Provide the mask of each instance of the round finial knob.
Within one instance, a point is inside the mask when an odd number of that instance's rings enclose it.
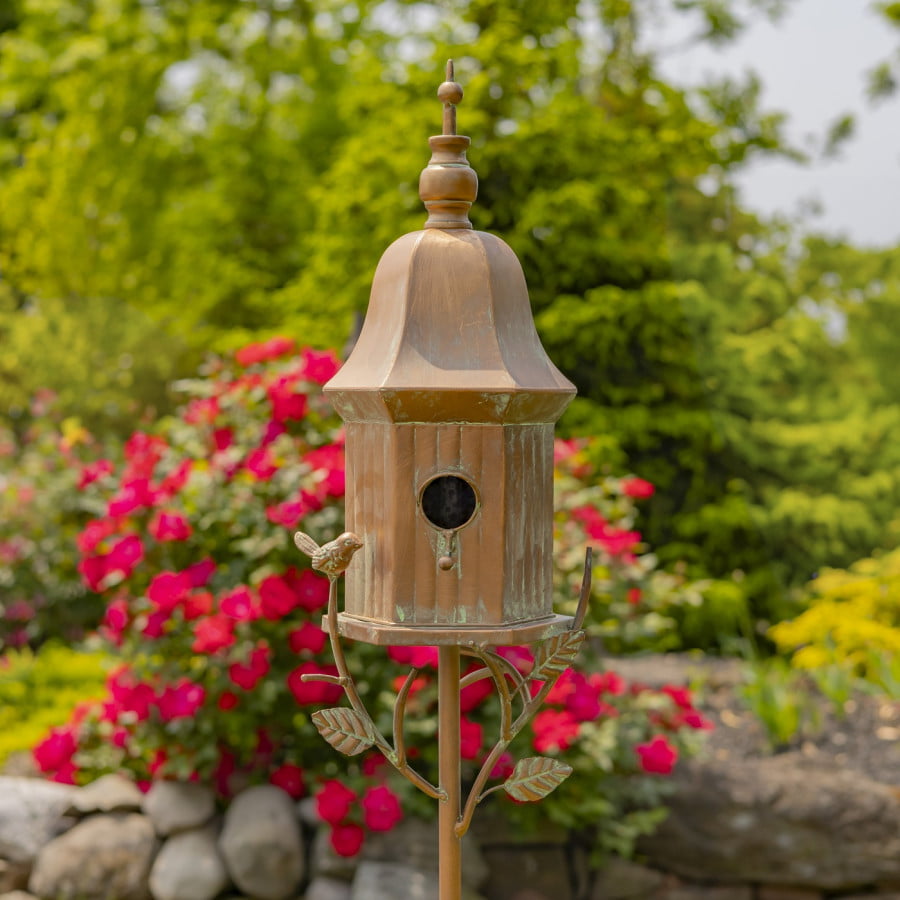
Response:
[[[453,568],[454,560],[449,556],[441,556],[438,561],[438,567],[443,571],[448,571]]]
[[[445,81],[438,86],[437,95],[442,102],[456,105],[463,99],[463,88],[459,83],[451,81]]]

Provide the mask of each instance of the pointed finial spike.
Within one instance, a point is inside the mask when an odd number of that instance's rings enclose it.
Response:
[[[462,86],[454,81],[454,64],[452,59],[447,61],[446,72],[446,79],[439,87],[437,92],[438,98],[444,103],[443,118],[443,135],[453,135],[457,134],[456,125],[456,106],[461,100],[463,96]]]

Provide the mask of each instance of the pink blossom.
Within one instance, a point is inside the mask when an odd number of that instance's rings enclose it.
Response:
[[[278,469],[267,448],[262,447],[253,451],[247,456],[246,463],[246,468],[258,479],[264,481],[271,479]]]
[[[151,581],[146,594],[150,600],[159,611],[170,612],[183,601],[192,587],[190,575],[186,572],[163,571],[155,576]]]
[[[505,780],[514,770],[514,761],[512,755],[508,752],[503,752],[490,772],[490,777],[494,779],[501,779]]]
[[[233,692],[225,689],[220,696],[217,702],[218,708],[223,711],[227,711],[232,709],[238,705],[239,701],[239,697]]]
[[[475,760],[480,753],[483,742],[483,729],[481,725],[462,716],[460,723],[460,748],[461,758],[465,760]]]
[[[532,723],[534,734],[533,745],[536,750],[541,753],[562,751],[570,747],[578,735],[580,726],[577,720],[570,712],[547,709],[537,714]]]
[[[270,783],[279,787],[295,800],[301,798],[305,792],[305,788],[302,767],[289,763],[285,763],[270,774],[269,779]]]
[[[210,558],[207,558],[191,565],[183,572],[189,579],[192,587],[197,588],[205,586],[210,580],[216,569],[216,562]]]
[[[393,661],[402,665],[408,665],[414,668],[424,668],[428,666],[438,666],[438,648],[431,646],[390,646],[387,650],[388,657]]]
[[[233,620],[224,615],[217,614],[198,620],[193,629],[195,638],[191,645],[192,650],[196,653],[215,653],[232,645],[235,641]]]
[[[289,689],[298,703],[303,704],[325,704],[338,702],[344,693],[340,685],[317,681],[303,682],[301,677],[305,674],[326,674],[337,677],[338,673],[336,666],[319,664],[311,661],[300,663],[288,676],[287,681]]]
[[[110,474],[114,471],[114,465],[110,460],[102,459],[87,465],[82,468],[77,486],[78,490],[83,490],[88,486],[98,480]]]
[[[65,764],[70,762],[77,748],[74,734],[69,727],[64,726],[51,729],[49,733],[32,751],[33,758],[42,772],[49,772],[61,769]]]
[[[194,716],[203,704],[205,699],[205,690],[202,685],[197,684],[186,679],[182,679],[175,684],[166,687],[158,698],[158,707],[162,721],[167,722],[182,718],[189,718]]]
[[[103,590],[103,584],[107,571],[107,566],[105,556],[94,556],[92,557],[84,557],[78,562],[77,569],[81,577],[83,582],[91,591],[100,592]]]
[[[261,645],[252,651],[248,663],[233,663],[228,670],[230,680],[237,686],[246,691],[254,689],[260,680],[266,676],[270,669],[269,659],[271,651],[267,645]]]
[[[324,646],[327,636],[323,630],[311,622],[304,622],[300,627],[288,632],[288,643],[292,652],[297,653],[308,651],[314,654],[319,653]]]
[[[158,542],[175,541],[185,541],[192,535],[193,530],[187,519],[178,512],[165,512],[159,509],[150,521],[149,528],[150,533]]]
[[[592,673],[588,678],[590,683],[600,694],[607,693],[614,696],[619,696],[625,693],[626,687],[624,680],[616,673],[612,671],[607,671],[600,673]]]
[[[232,429],[226,427],[214,430],[213,435],[213,446],[218,453],[228,449],[233,443],[234,438]]]
[[[319,818],[328,824],[335,825],[347,817],[353,804],[357,798],[353,791],[334,778],[326,781],[316,796],[316,811]]]
[[[86,555],[95,550],[102,541],[116,533],[121,524],[116,520],[108,518],[90,520],[76,538],[76,543],[80,552]]]
[[[182,602],[183,615],[186,621],[192,621],[206,615],[208,615],[212,612],[213,604],[213,597],[211,593],[207,591],[199,591],[189,594]]]
[[[193,461],[190,459],[184,459],[179,463],[177,467],[164,478],[160,484],[156,497],[156,502],[162,502],[170,500],[182,490],[187,483],[193,468]]]
[[[141,476],[123,480],[118,493],[110,500],[107,506],[107,515],[114,517],[124,516],[139,510],[152,507],[159,498],[158,492],[152,488],[149,478]]]
[[[269,575],[259,584],[260,607],[263,617],[272,621],[277,621],[291,612],[299,603],[299,598],[288,582],[283,577],[276,575]]]
[[[333,351],[316,351],[305,347],[301,352],[302,364],[302,372],[305,378],[322,386],[333,377],[340,367],[339,361]]]
[[[403,817],[398,797],[385,784],[368,788],[361,801],[363,809],[365,827],[372,831],[381,832],[391,830]]]
[[[239,365],[246,367],[262,362],[270,361],[294,352],[296,348],[294,341],[288,337],[276,336],[264,342],[247,345],[235,353],[235,358]]]
[[[118,597],[108,604],[102,623],[102,629],[105,637],[117,646],[121,644],[123,634],[129,623],[129,610],[127,601],[122,597]]]
[[[296,380],[288,376],[282,376],[269,386],[267,392],[272,408],[272,417],[276,422],[283,423],[290,420],[300,420],[305,416],[307,409],[307,399],[306,395],[295,390]]]
[[[284,574],[285,581],[294,593],[296,598],[295,605],[309,612],[314,612],[327,604],[329,592],[329,583],[326,577],[317,573],[310,569],[304,569],[298,574],[296,568],[292,567]]]
[[[222,613],[237,621],[248,622],[257,620],[262,614],[257,601],[248,587],[240,585],[222,597],[219,603],[219,608]]]
[[[655,488],[653,484],[643,479],[636,477],[624,478],[620,483],[621,490],[625,495],[635,499],[644,499],[648,498],[654,494]]]
[[[316,511],[322,508],[322,503],[316,496],[306,491],[302,491],[298,499],[284,502],[267,507],[266,512],[267,519],[273,524],[280,525],[290,528],[295,527],[308,513]]]
[[[136,535],[132,534],[123,537],[112,545],[106,557],[107,572],[119,571],[124,578],[128,578],[144,558],[144,549],[141,539]]]
[[[213,423],[220,413],[220,405],[218,397],[200,397],[190,401],[183,414],[184,421],[189,424],[200,425],[208,425]]]
[[[659,735],[649,742],[637,745],[634,749],[638,756],[641,767],[646,773],[667,775],[671,773],[678,758],[678,752],[668,741],[664,736]]]

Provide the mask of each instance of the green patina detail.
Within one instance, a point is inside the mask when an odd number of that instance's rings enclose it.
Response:
[[[400,622],[405,622],[405,612],[403,608],[399,605],[395,607],[396,611],[396,619]]]

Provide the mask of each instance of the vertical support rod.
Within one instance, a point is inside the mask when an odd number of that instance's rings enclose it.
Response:
[[[460,772],[460,650],[458,646],[440,646],[439,651],[438,686],[439,696],[439,785],[446,793],[446,799],[439,801],[439,900],[461,900],[461,844],[455,830],[460,813],[461,797]]]

